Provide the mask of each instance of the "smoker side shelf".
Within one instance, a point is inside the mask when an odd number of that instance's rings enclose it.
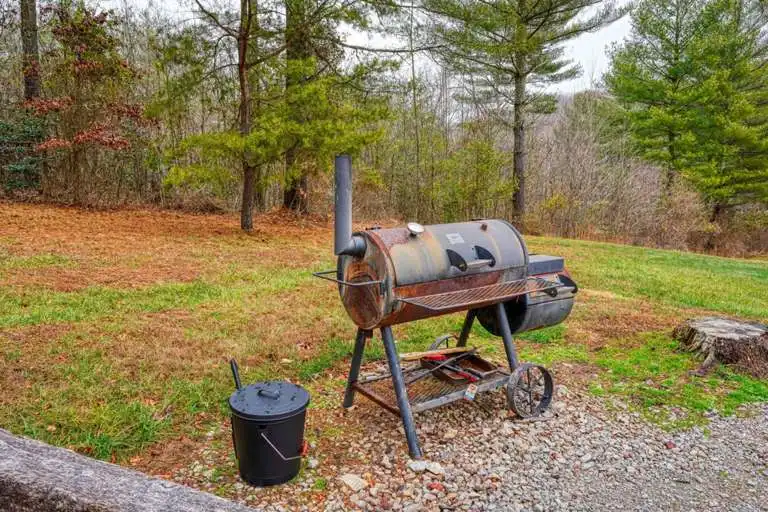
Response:
[[[428,375],[406,385],[406,389],[412,412],[417,413],[456,401],[464,398],[469,382],[453,383],[442,380],[433,375]],[[353,386],[355,390],[396,415],[400,414],[389,373],[360,379]],[[496,373],[474,383],[477,387],[478,393],[497,389],[505,384],[509,378],[509,373],[504,370],[500,369]],[[403,374],[407,384],[410,376],[422,370],[418,367],[403,368]]]
[[[531,278],[456,291],[416,297],[398,298],[399,301],[436,312],[458,309],[476,308],[506,301],[513,298],[534,292],[557,293],[558,283],[540,278],[530,277]]]

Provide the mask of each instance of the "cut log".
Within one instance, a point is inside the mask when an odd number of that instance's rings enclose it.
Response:
[[[703,375],[717,362],[736,366],[758,377],[768,376],[768,326],[760,323],[743,321],[718,317],[703,317],[688,320],[676,328],[673,333],[673,337],[680,342],[682,347],[687,350],[702,355],[705,359],[701,367],[694,374]]]
[[[53,447],[34,440],[17,437],[0,428],[0,511],[9,512],[254,512],[253,509],[174,483],[149,477],[140,473],[116,465],[94,460],[65,449]]]

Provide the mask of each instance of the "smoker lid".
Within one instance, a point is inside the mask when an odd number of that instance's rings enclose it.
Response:
[[[234,392],[229,399],[230,406],[234,414],[244,418],[271,422],[281,420],[303,411],[308,406],[310,399],[309,393],[301,386],[285,381],[265,381],[246,386]]]
[[[507,280],[522,279],[527,276],[528,252],[522,237],[514,227],[505,221],[489,219],[490,220],[423,226],[423,232],[417,235],[407,228],[393,228],[364,232],[365,236],[384,254],[392,268],[393,285],[397,287],[491,272],[503,273]]]

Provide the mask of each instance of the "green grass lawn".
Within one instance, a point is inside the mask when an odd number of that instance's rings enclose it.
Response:
[[[621,296],[639,298],[678,307],[699,308],[721,313],[759,320],[768,320],[768,260],[745,260],[606,243],[559,239],[530,237],[526,239],[533,252],[551,253],[564,256],[569,268],[581,286],[592,289],[609,291]]]
[[[213,230],[184,237],[177,234],[173,223],[152,237],[111,228],[121,251],[104,255],[102,249],[58,249],[62,242],[0,238],[0,275],[15,279],[0,287],[0,400],[0,427],[99,457],[123,461],[162,441],[185,436],[198,440],[209,427],[227,420],[226,399],[232,389],[227,358],[238,357],[245,381],[272,378],[290,378],[313,390],[314,436],[343,434],[343,426],[322,414],[338,406],[355,329],[344,313],[333,286],[312,277],[310,272],[332,268],[331,230],[313,227],[312,242],[304,249],[293,232],[284,234],[265,221],[263,238]],[[577,382],[598,395],[622,396],[651,420],[673,429],[704,423],[709,409],[731,414],[742,403],[768,400],[767,383],[720,367],[707,378],[695,379],[687,374],[699,361],[678,349],[669,336],[671,325],[689,315],[716,313],[758,320],[768,319],[768,261],[741,260],[602,243],[529,237],[531,251],[565,256],[568,268],[582,289],[572,317],[560,326],[519,336],[521,358],[546,364],[567,379],[564,363],[581,367],[596,377]],[[71,286],[78,279],[114,268],[135,271],[138,261],[148,265],[171,258],[195,270],[195,278],[179,281],[164,278],[139,286]],[[464,316],[453,315],[396,327],[395,332],[401,351],[424,350],[437,335],[458,331]],[[503,360],[502,343],[475,325],[471,341],[492,358]],[[69,289],[41,285],[40,275],[53,280],[67,272]],[[374,341],[365,353],[368,360],[382,358],[381,344]],[[86,219],[80,235],[76,226],[62,235],[62,240],[88,236]],[[197,217],[189,216],[183,220],[194,227]]]

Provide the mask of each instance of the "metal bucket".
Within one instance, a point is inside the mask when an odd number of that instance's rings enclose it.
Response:
[[[306,451],[306,444],[303,439],[305,424],[306,412],[310,399],[309,393],[303,387],[284,381],[271,381],[261,382],[241,387],[237,365],[233,359],[231,364],[237,390],[229,397],[231,417],[233,445],[238,462],[239,474],[244,481],[254,486],[268,486],[287,482],[299,473],[302,457]]]

